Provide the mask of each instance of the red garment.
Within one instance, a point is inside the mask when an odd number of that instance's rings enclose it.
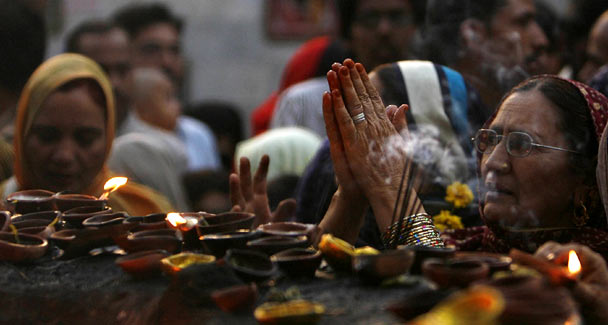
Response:
[[[256,135],[267,130],[271,121],[277,100],[278,100],[278,94],[290,86],[297,83],[314,77],[317,72],[321,58],[324,52],[330,44],[330,38],[327,36],[320,36],[312,39],[306,42],[296,51],[287,64],[283,72],[281,83],[278,91],[273,92],[264,102],[253,111],[251,116],[252,130],[253,134]]]
[[[469,228],[458,230],[447,230],[442,235],[442,239],[448,244],[454,245],[458,250],[477,250],[501,253],[507,253],[512,248],[516,248],[533,253],[542,243],[552,240],[563,243],[570,242],[576,242],[588,246],[605,257],[608,261],[608,230],[586,227],[577,227],[557,229],[533,229],[525,231],[509,231],[497,225],[489,224],[483,215],[483,202],[480,194],[478,197],[481,216],[486,226]],[[564,79],[556,76],[543,75],[532,78],[558,78],[569,82],[578,88],[585,99],[594,123],[594,133],[597,137],[599,142],[608,119],[608,98],[589,86],[576,81]],[[497,112],[485,123],[484,128],[488,127],[496,116]],[[480,176],[481,154],[478,154],[478,174]],[[601,216],[590,216],[596,218]]]

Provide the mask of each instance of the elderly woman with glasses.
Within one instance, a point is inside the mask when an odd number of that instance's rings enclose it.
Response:
[[[583,265],[580,279],[569,290],[586,322],[596,324],[608,322],[608,300],[605,288],[608,281],[608,271],[605,260],[608,256],[608,241],[607,222],[596,178],[599,142],[608,118],[608,99],[587,85],[553,76],[544,75],[530,78],[514,88],[505,96],[495,112],[472,139],[477,152],[479,185],[478,197],[481,216],[486,226],[445,232],[441,235],[445,242],[462,250],[477,250],[506,253],[512,248],[523,249],[543,258],[562,260],[569,249],[577,250]],[[328,210],[320,224],[324,231],[351,241],[361,227],[360,209],[373,208],[380,231],[390,233],[413,217],[405,215],[395,223],[393,211],[399,194],[402,172],[411,156],[406,153],[398,156],[392,148],[407,145],[406,106],[386,109],[362,65],[347,59],[343,64],[334,64],[328,76],[331,92],[324,94],[323,109],[335,170],[339,185]],[[417,208],[409,210],[416,216],[425,211],[414,191],[406,203]],[[385,161],[372,160],[379,154],[385,154]],[[407,236],[399,236],[393,240],[407,240]],[[406,180],[413,176],[408,172]]]
[[[532,252],[545,242],[551,240],[562,243],[575,242],[586,245],[606,258],[608,254],[608,237],[606,218],[598,190],[595,173],[597,164],[598,142],[608,118],[608,99],[587,85],[553,76],[544,75],[531,78],[517,86],[506,95],[495,112],[472,140],[478,153],[479,199],[481,216],[486,226],[444,232],[442,236],[446,244],[465,250],[480,250],[505,253],[512,247]],[[362,223],[354,217],[369,206],[373,209],[381,232],[391,233],[406,220],[395,220],[393,211],[397,200],[402,171],[409,158],[405,155],[397,157],[391,147],[402,145],[406,148],[407,130],[400,132],[406,135],[406,139],[396,141],[397,128],[406,129],[405,114],[407,107],[393,108],[385,112],[384,106],[362,65],[347,59],[343,64],[335,64],[328,75],[331,92],[324,95],[324,112],[333,161],[339,187],[320,225],[326,231],[351,241],[357,236]],[[419,207],[412,214],[424,213],[424,206],[419,205],[417,195],[411,195],[409,205]],[[392,154],[383,164],[370,159],[383,152]]]

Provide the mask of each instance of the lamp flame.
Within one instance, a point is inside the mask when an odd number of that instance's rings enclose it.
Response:
[[[570,249],[569,253],[568,266],[568,271],[573,275],[578,274],[581,270],[581,264],[579,259],[575,251]]]
[[[100,200],[104,200],[107,199],[110,193],[116,190],[127,183],[128,179],[127,177],[113,177],[108,180],[104,185],[104,193],[100,196]]]
[[[173,213],[168,213],[166,219],[174,228],[177,228],[181,226],[182,225],[187,223],[187,220],[184,218],[178,213],[177,213],[171,212]]]
[[[166,221],[174,228],[178,229],[182,231],[188,231],[192,229],[198,222],[199,221],[195,218],[189,217],[183,217],[178,213],[173,212],[167,214]]]

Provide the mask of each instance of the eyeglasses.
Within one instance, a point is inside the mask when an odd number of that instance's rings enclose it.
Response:
[[[574,153],[579,153],[579,152],[567,149],[534,143],[532,138],[528,133],[514,131],[506,135],[506,149],[508,154],[513,157],[525,157],[529,155],[533,147],[538,147],[562,151]],[[477,131],[476,136],[470,140],[472,140],[477,151],[483,154],[491,154],[496,146],[505,136],[497,134],[496,131],[489,129],[481,129]]]

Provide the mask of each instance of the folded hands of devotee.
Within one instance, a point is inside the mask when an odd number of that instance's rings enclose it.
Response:
[[[268,155],[264,155],[260,161],[258,168],[252,180],[251,175],[250,162],[247,157],[242,157],[240,161],[238,174],[234,173],[230,175],[229,183],[230,185],[230,198],[233,206],[232,211],[240,211],[254,213],[257,217],[254,226],[270,222],[286,221],[291,219],[295,213],[296,203],[294,199],[287,199],[280,202],[274,212],[271,213],[268,198],[267,191],[267,176],[270,159]]]
[[[407,133],[405,114],[408,105],[385,107],[376,89],[371,82],[363,66],[348,59],[342,64],[334,63],[331,70],[326,74],[331,92],[323,95],[323,111],[332,159],[340,189],[351,201],[368,199],[376,215],[381,214],[380,209],[387,209],[389,216],[395,201],[399,184],[406,160],[404,139],[402,135]],[[388,222],[378,222],[381,229],[390,223],[390,217]]]
[[[579,305],[580,310],[586,321],[590,324],[608,324],[608,268],[603,257],[586,246],[574,243],[565,244],[561,244],[552,241],[544,244],[536,251],[535,255],[539,257],[546,258],[553,261],[558,264],[562,265],[566,263],[569,251],[574,249],[580,260],[582,268],[580,278],[571,289],[572,294]]]

